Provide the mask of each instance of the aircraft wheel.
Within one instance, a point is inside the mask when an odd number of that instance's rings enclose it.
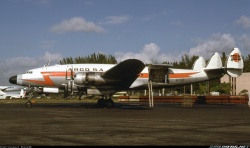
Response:
[[[106,105],[106,100],[102,98],[98,100],[97,105],[100,107],[105,107]]]
[[[112,99],[108,99],[106,102],[106,107],[109,108],[113,108],[114,106],[114,101]]]
[[[27,101],[29,102],[26,102],[26,107],[30,108],[31,106],[32,108],[32,104],[31,101]]]

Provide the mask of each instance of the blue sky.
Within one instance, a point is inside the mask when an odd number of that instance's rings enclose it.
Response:
[[[168,61],[172,62],[180,60],[183,54],[203,56],[205,59],[209,59],[214,52],[222,53],[223,52],[229,53],[235,47],[240,48],[241,52],[247,56],[250,52],[250,0],[145,0],[0,0],[0,49],[2,53],[0,55],[0,85],[10,85],[8,81],[10,76],[25,72],[26,70],[42,66],[50,60],[52,64],[59,63],[59,60],[65,57],[69,57],[86,56],[95,53],[101,53],[113,55],[120,61],[130,58],[137,58],[146,63],[154,61],[161,62]]]

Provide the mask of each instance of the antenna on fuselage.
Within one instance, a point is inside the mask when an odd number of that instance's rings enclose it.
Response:
[[[50,60],[48,60],[47,64],[43,66],[45,67],[49,66],[50,62]]]

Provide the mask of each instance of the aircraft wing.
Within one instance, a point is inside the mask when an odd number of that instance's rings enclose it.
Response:
[[[111,80],[115,80],[115,81],[119,82],[119,86],[125,87],[129,87],[137,78],[142,70],[145,68],[145,64],[141,61],[136,59],[130,59],[123,61],[118,64],[105,72],[105,73],[102,74],[102,78]]]

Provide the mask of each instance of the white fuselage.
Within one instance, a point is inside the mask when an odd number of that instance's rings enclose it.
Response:
[[[169,65],[154,64],[150,64],[147,67],[142,61],[135,59],[128,59],[123,61],[118,64],[73,64],[63,65],[45,66],[40,68],[32,69],[23,74],[13,76],[9,79],[10,83],[25,86],[36,87],[40,87],[44,89],[44,91],[57,93],[59,90],[64,90],[64,92],[76,90],[78,92],[86,92],[90,89],[96,91],[100,94],[111,91],[113,92],[132,89],[144,89],[148,87],[149,82],[155,88],[171,87],[196,83],[207,81],[220,78],[226,73],[233,77],[237,77],[241,75],[244,66],[240,51],[238,48],[234,48],[229,55],[225,67],[223,67],[220,55],[216,52],[211,58],[206,66],[204,58],[200,57],[195,61],[192,69],[179,69],[173,68]]]
[[[55,87],[59,88],[63,86],[63,84],[67,84],[71,77],[73,75],[79,72],[84,72],[89,73],[87,72],[103,73],[114,66],[116,64],[72,64],[68,65],[64,65],[46,66],[40,68],[29,70],[25,74],[21,74],[17,76],[17,84],[20,85],[26,86],[49,87]],[[198,70],[180,69],[169,68],[168,71],[169,77],[169,81],[166,83],[155,83],[152,85],[163,87],[183,85],[200,82],[209,80],[210,79],[206,72],[202,70]],[[132,84],[129,89],[140,87],[147,87],[149,75],[148,71],[148,67],[145,67],[141,72],[139,76]],[[224,75],[220,74],[218,75],[213,75],[213,79],[222,77]],[[73,70],[72,74],[70,69],[74,69]]]

